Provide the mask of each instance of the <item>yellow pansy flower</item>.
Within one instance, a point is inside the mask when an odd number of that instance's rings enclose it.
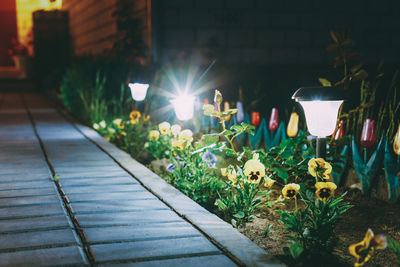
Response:
[[[175,139],[171,142],[171,146],[175,148],[177,148],[181,150],[183,150],[184,149],[186,144],[185,140],[179,139]]]
[[[158,140],[160,135],[160,132],[156,130],[151,130],[149,133],[149,140]]]
[[[151,116],[149,115],[147,115],[143,117],[143,121],[146,122],[149,120],[150,120]]]
[[[119,129],[124,129],[124,124],[122,120],[123,119],[118,118],[116,119],[114,119],[113,122]]]
[[[265,179],[264,186],[269,189],[274,185],[275,181],[276,180],[271,179],[270,177],[266,177]]]
[[[167,122],[163,122],[159,124],[159,130],[162,135],[169,135],[171,131],[170,129],[171,127],[169,123]]]
[[[130,120],[131,124],[136,124],[139,120],[141,116],[141,115],[140,111],[136,110],[132,110],[129,115]]]
[[[316,190],[316,194],[317,198],[323,201],[327,200],[328,199],[334,195],[334,192],[337,188],[336,184],[335,184],[331,182],[318,182],[315,184]]]
[[[331,179],[330,178],[330,175],[332,171],[332,167],[330,163],[326,162],[324,159],[320,158],[313,158],[309,160],[308,165],[308,171],[313,177],[320,178],[327,180]]]
[[[193,136],[192,138],[193,134],[192,131],[188,129],[186,129],[182,131],[179,134],[179,139],[186,141],[190,142],[189,143],[193,141]]]
[[[203,107],[203,111],[204,115],[208,116],[212,115],[212,114],[214,111],[214,106],[210,104],[204,104]]]
[[[356,261],[354,265],[355,267],[359,267],[364,265],[372,256],[376,249],[385,249],[387,245],[387,241],[385,237],[386,236],[380,235],[375,236],[372,230],[368,229],[364,238],[361,242],[349,246],[349,253],[356,258]],[[362,253],[363,251],[367,251],[367,253]]]
[[[244,166],[244,172],[245,176],[247,176],[251,184],[252,183],[259,183],[261,180],[265,175],[265,166],[260,162],[258,158],[258,154],[255,154],[253,158],[253,159],[247,161]]]
[[[299,190],[300,190],[300,185],[295,183],[292,183],[285,185],[283,189],[282,190],[282,194],[285,199],[292,199],[297,195]]]

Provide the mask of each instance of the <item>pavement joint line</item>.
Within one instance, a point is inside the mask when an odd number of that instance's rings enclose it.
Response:
[[[222,255],[224,254],[220,251],[212,251],[208,252],[196,253],[180,254],[176,254],[164,256],[143,257],[139,258],[131,259],[111,260],[100,261],[98,262],[104,264],[119,263],[128,263],[143,262],[147,262],[163,260],[175,259],[188,258],[196,257],[209,256],[213,256]]]
[[[6,206],[0,206],[0,209],[5,208],[11,208],[28,207],[45,206],[51,205],[54,204],[59,204],[59,202],[44,202],[42,203],[37,203],[25,204],[21,204]]]
[[[115,186],[122,185],[138,185],[135,183],[118,183],[102,184],[83,184],[67,185],[63,185],[61,182],[61,184],[64,188],[83,187],[89,187],[96,186],[98,187],[103,186],[108,187],[106,186],[110,186],[117,185]],[[139,190],[132,190],[137,192]],[[141,191],[140,189],[139,191]]]
[[[26,187],[20,188],[4,189],[0,189],[0,192],[9,191],[15,191],[26,190],[37,189],[41,189],[46,188],[44,189],[53,188],[52,186],[47,186],[49,187]]]
[[[173,220],[169,221],[164,221],[150,222],[152,221],[146,222],[135,223],[123,224],[108,224],[90,225],[84,227],[86,228],[103,228],[122,227],[138,226],[145,225],[150,225],[167,224],[180,223],[183,221],[181,220]]]
[[[103,211],[104,210],[97,211],[90,211],[80,212],[76,212],[73,214],[79,215],[83,215],[102,214],[114,214],[118,213],[135,212],[152,211],[169,210],[171,209],[166,208],[157,208],[149,209],[151,208],[148,208],[144,209],[128,209],[113,211],[115,210]]]
[[[54,185],[55,185],[60,196],[66,212],[66,217],[70,219],[70,221],[73,225],[74,231],[72,231],[77,238],[76,239],[77,243],[82,247],[83,252],[84,260],[89,262],[90,265],[94,265],[96,262],[95,256],[88,243],[88,241],[82,233],[82,229],[79,224],[76,224],[77,220],[73,214],[68,208],[68,203],[66,203],[63,197],[65,194],[60,185],[57,181],[53,179]],[[20,97],[24,107],[32,126],[33,130],[38,142],[43,156],[46,162],[51,173],[52,177],[55,177],[56,173],[54,168],[49,158],[44,144],[38,132],[35,120],[26,103],[23,95],[21,93]],[[70,218],[75,218],[74,220]]]
[[[144,242],[148,241],[167,240],[180,239],[191,238],[202,237],[201,233],[198,234],[186,235],[165,236],[155,237],[142,238],[130,239],[122,239],[114,240],[100,241],[90,242],[91,245],[95,245],[112,244],[127,243]]]
[[[7,231],[0,232],[0,234],[16,234],[23,233],[38,232],[56,230],[72,229],[70,230],[74,229],[73,228],[69,226],[57,226],[53,227],[46,227],[34,228],[17,230]]]
[[[52,179],[49,178],[43,178],[41,179],[24,180],[16,180],[4,181],[0,181],[0,184],[13,183],[19,183],[34,182],[38,182],[47,181],[47,182]],[[0,175],[0,176],[4,176],[2,175]]]
[[[77,244],[69,242],[69,243],[54,244],[48,245],[29,246],[24,247],[20,247],[4,249],[0,249],[0,253],[9,253],[23,251],[36,250],[52,248],[66,247],[77,246]]]
[[[64,213],[53,213],[49,214],[39,215],[21,216],[0,217],[0,221],[9,220],[26,219],[33,218],[48,217],[52,216],[65,215]]]
[[[155,198],[144,198],[126,199],[127,198],[114,199],[116,198],[112,199],[94,200],[84,200],[70,201],[70,203],[77,203],[75,204],[82,203],[95,203],[102,202],[104,203],[118,201],[128,201],[130,202],[137,201],[154,200],[158,198],[153,197]]]
[[[33,197],[48,196],[54,196],[54,194],[41,194],[37,195],[30,195],[14,196],[0,197],[0,199],[4,199],[17,198],[24,198]]]

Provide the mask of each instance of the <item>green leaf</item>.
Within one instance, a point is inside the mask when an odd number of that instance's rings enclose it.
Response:
[[[325,49],[329,52],[334,51],[338,51],[339,49],[339,45],[335,43],[333,44],[327,45],[329,46]]]
[[[226,204],[220,199],[217,199],[214,204],[216,206],[221,210],[223,211],[227,209],[227,208]]]
[[[318,78],[318,80],[321,84],[322,86],[327,87],[331,87],[332,85],[330,81],[325,78]]]
[[[300,243],[296,242],[295,242],[290,246],[289,251],[290,249],[290,255],[295,259],[296,259],[301,255],[304,250]]]
[[[364,80],[368,77],[368,73],[363,69],[360,70],[353,75],[355,79],[360,80]]]
[[[242,219],[246,216],[245,215],[243,211],[240,211],[232,216],[236,217],[234,218]]]
[[[243,127],[240,125],[233,125],[230,129],[234,131],[239,132],[243,130]]]
[[[227,130],[222,131],[220,134],[220,135],[229,136],[235,134],[231,131],[226,129]]]
[[[58,181],[60,176],[59,174],[55,174],[53,178],[54,181]]]
[[[202,140],[206,146],[217,143],[219,141],[219,137],[217,135],[213,134],[207,134],[202,136]]]

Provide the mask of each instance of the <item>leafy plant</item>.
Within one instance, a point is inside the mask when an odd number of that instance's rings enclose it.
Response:
[[[347,203],[343,201],[344,195],[343,195],[338,198],[331,198],[325,201],[319,200],[312,191],[307,190],[306,193],[299,193],[301,201],[305,203],[305,208],[299,208],[293,211],[284,211],[280,210],[281,218],[282,223],[285,225],[285,229],[293,233],[288,235],[293,242],[291,246],[284,248],[284,252],[294,258],[297,258],[304,253],[304,254],[316,256],[323,256],[331,253],[337,241],[333,232],[340,215],[344,214],[351,206]]]

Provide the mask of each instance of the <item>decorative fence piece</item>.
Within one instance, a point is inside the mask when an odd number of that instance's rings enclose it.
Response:
[[[397,156],[397,161],[396,158],[392,158],[392,155],[389,143],[389,140],[386,140],[385,144],[384,155],[384,169],[388,188],[388,192],[389,198],[390,201],[395,202],[398,198],[399,200],[400,192],[400,156]]]
[[[343,148],[342,152],[339,154],[342,156],[340,162],[335,163],[334,167],[332,171],[332,176],[334,183],[338,185],[340,184],[348,162],[348,147],[346,144]]]
[[[376,176],[381,166],[381,162],[384,154],[384,146],[386,138],[382,137],[377,147],[377,148],[371,156],[369,160],[363,159],[356,144],[354,136],[353,135],[352,139],[353,163],[355,171],[361,183],[363,192],[366,196],[370,194],[371,185],[373,180]]]

